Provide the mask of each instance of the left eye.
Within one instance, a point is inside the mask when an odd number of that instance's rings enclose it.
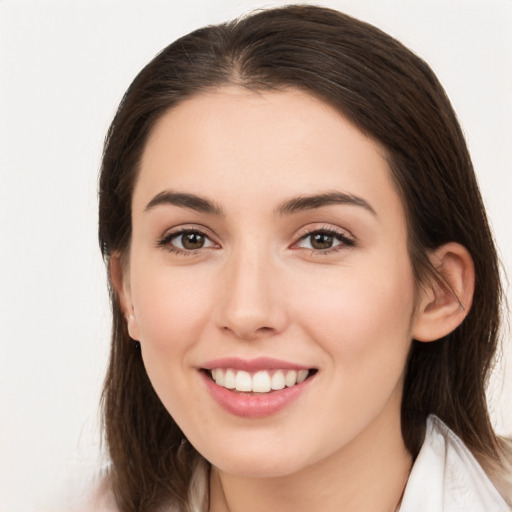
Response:
[[[309,234],[301,238],[298,244],[299,247],[308,249],[321,250],[327,250],[343,244],[351,246],[354,243],[342,234],[323,231],[318,231]]]
[[[208,238],[205,234],[197,231],[187,231],[178,233],[170,237],[169,242],[172,246],[178,249],[189,251],[196,250],[209,247],[213,247],[215,245],[213,241]]]

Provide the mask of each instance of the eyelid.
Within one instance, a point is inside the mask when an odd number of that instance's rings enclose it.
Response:
[[[294,241],[289,248],[307,250],[319,254],[326,254],[330,252],[334,252],[343,248],[350,248],[356,246],[356,239],[348,230],[329,224],[314,223],[306,225],[299,229],[294,237]],[[220,245],[215,236],[210,229],[205,226],[196,224],[183,224],[168,229],[154,241],[157,248],[163,248],[175,253],[191,255],[199,253],[204,250],[219,249]],[[215,245],[196,249],[182,249],[171,244],[172,240],[182,234],[191,232],[195,232],[202,235]],[[341,243],[326,249],[310,249],[297,246],[304,239],[316,233],[322,233],[331,235],[339,239]]]
[[[348,230],[329,224],[309,224],[301,228],[294,237],[295,241],[291,245],[291,249],[302,249],[311,251],[318,254],[325,254],[329,252],[334,252],[343,248],[351,248],[356,246],[356,239]],[[317,233],[325,233],[331,235],[340,239],[342,243],[324,250],[297,247],[299,243],[306,238]]]
[[[182,249],[171,244],[171,241],[182,234],[194,232],[202,235],[209,240],[216,246],[219,247],[220,245],[210,230],[204,226],[196,224],[182,224],[168,229],[160,236],[156,238],[155,242],[156,248],[163,248],[173,252],[190,255],[205,250],[210,250],[217,247],[204,247],[194,250]]]
[[[302,227],[296,232],[295,238],[297,241],[305,237],[314,233],[320,232],[324,232],[332,234],[341,236],[354,241],[355,243],[355,238],[349,230],[330,224],[320,223],[313,223]]]

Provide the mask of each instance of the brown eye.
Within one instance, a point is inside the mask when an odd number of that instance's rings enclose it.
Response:
[[[327,253],[332,249],[333,250],[344,247],[352,247],[355,245],[355,241],[343,233],[341,233],[324,229],[322,230],[314,231],[302,237],[297,245],[301,248]]]
[[[311,236],[311,248],[321,250],[329,249],[333,246],[334,238],[333,234],[323,233],[316,233]]]
[[[215,246],[215,244],[204,233],[197,231],[182,231],[172,235],[165,240],[165,238],[162,245],[166,245],[170,248],[173,248],[182,251],[194,251]]]
[[[203,247],[205,242],[205,236],[199,233],[190,232],[192,233],[186,233],[181,235],[182,239],[182,245],[184,249],[190,250],[199,249]]]

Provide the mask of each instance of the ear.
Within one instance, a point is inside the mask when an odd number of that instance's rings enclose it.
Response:
[[[432,264],[439,274],[439,278],[432,278],[430,282],[425,285],[421,291],[413,327],[413,336],[416,340],[426,342],[438,340],[456,329],[462,322],[469,312],[472,302],[474,290],[475,274],[473,260],[465,247],[455,242],[450,242],[436,249],[430,256]]]
[[[118,253],[112,253],[110,260],[109,269],[110,279],[114,292],[127,323],[128,332],[131,338],[139,342],[140,335],[134,309],[131,298],[131,292],[129,280],[121,259],[121,255]]]

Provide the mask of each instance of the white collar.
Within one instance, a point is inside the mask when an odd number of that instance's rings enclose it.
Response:
[[[425,440],[411,472],[400,508],[400,512],[510,512],[510,509],[469,450],[457,436],[436,416],[430,415],[427,421]]]

